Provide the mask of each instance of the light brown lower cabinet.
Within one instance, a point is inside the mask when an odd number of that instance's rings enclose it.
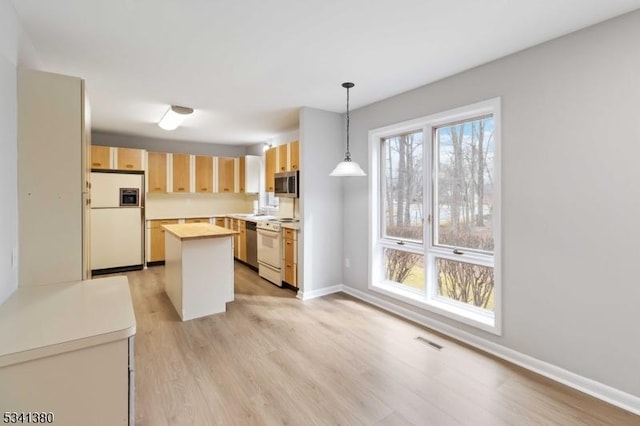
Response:
[[[292,229],[284,228],[283,231],[283,253],[282,276],[283,281],[295,287],[298,287],[297,276],[297,231]]]
[[[165,261],[165,231],[161,227],[162,224],[177,224],[179,220],[149,220],[148,230],[150,234],[150,244],[149,251],[150,251],[148,259],[149,262]]]
[[[192,218],[188,219],[185,219],[185,223],[210,223],[210,219],[208,218]]]
[[[239,231],[238,238],[238,259],[244,262],[248,261],[247,260],[246,239],[246,221],[242,220],[238,220],[238,233]]]

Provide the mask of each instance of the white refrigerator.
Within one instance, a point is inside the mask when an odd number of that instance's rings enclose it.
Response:
[[[91,254],[91,270],[94,275],[129,270],[142,269],[143,263],[144,178],[144,174],[96,172],[91,173]]]

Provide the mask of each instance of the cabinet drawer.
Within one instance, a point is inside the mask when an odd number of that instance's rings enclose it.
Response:
[[[285,239],[283,243],[284,245],[284,259],[286,263],[295,263],[297,262],[296,253],[296,245],[295,241],[291,240],[287,240]]]
[[[185,219],[185,223],[210,223],[210,219],[208,218],[192,218],[188,219]]]
[[[297,270],[297,265],[294,263],[288,263],[288,262],[284,264],[284,281],[291,285],[297,287],[297,276],[296,278]]]
[[[149,223],[148,228],[151,229],[156,229],[161,227],[161,225],[172,224],[177,224],[179,223],[177,219],[168,219],[166,220],[152,220],[148,221]]]
[[[283,229],[283,235],[284,239],[288,239],[295,240],[297,239],[297,231],[292,229],[284,228]]]

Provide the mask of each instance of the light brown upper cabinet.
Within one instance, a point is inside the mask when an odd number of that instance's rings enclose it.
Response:
[[[166,182],[167,184],[167,154],[155,152],[148,152],[147,163],[148,192],[167,192]]]
[[[117,169],[122,170],[139,171],[143,170],[142,159],[144,151],[143,150],[126,148],[117,148]]]
[[[91,147],[91,169],[110,169],[110,147],[93,145]]]
[[[190,192],[190,156],[187,154],[173,154],[173,192]]]
[[[299,141],[294,141],[289,144],[289,155],[290,159],[289,166],[289,171],[296,171],[300,169],[299,164]]]
[[[235,188],[235,159],[230,157],[218,157],[218,192],[223,192],[230,193],[234,192]]]
[[[286,145],[280,145],[276,147],[277,151],[278,163],[278,167],[277,172],[284,172],[288,171],[288,163],[287,159],[288,153],[288,144],[284,144]]]
[[[246,162],[245,157],[240,157],[239,160],[239,192],[242,193],[246,192],[246,186],[245,188],[246,178]]]
[[[213,158],[208,156],[196,156],[195,159],[196,192],[205,193],[209,193],[213,192],[213,177],[214,171]]]
[[[265,186],[266,192],[274,192],[275,188],[275,177],[276,167],[277,149],[278,148],[274,147],[267,150],[265,154]]]

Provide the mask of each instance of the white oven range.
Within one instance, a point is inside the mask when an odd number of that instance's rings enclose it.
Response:
[[[273,222],[258,222],[256,227],[257,229],[257,244],[258,272],[260,276],[280,287],[282,286],[281,272],[282,256],[282,252],[281,227],[279,223]]]

